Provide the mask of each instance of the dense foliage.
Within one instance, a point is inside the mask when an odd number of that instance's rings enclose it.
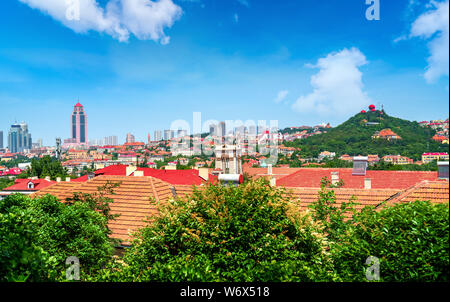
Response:
[[[434,204],[424,201],[384,206],[377,209],[369,207],[356,211],[357,199],[353,198],[338,205],[334,191],[342,182],[334,185],[324,178],[317,200],[310,207],[310,211],[299,211],[299,201],[282,188],[272,187],[264,179],[254,180],[248,177],[241,186],[208,186],[200,190],[195,190],[191,196],[156,204],[161,212],[151,218],[148,225],[137,232],[131,247],[126,250],[122,259],[114,258],[107,221],[114,218],[109,211],[109,200],[104,194],[113,190],[113,184],[100,188],[98,194],[76,194],[64,204],[49,195],[33,199],[20,195],[14,195],[0,201],[0,281],[30,281],[65,280],[65,259],[69,256],[78,256],[81,264],[81,279],[88,281],[368,281],[367,274],[372,264],[367,262],[370,258],[379,260],[379,281],[449,281],[449,204]]]
[[[379,210],[367,207],[360,214],[356,210],[357,200],[352,198],[348,201],[337,206],[333,188],[342,184],[332,185],[325,179],[316,202],[311,205],[311,211],[299,213],[297,202],[290,199],[288,192],[269,186],[267,182],[250,179],[238,188],[210,186],[202,191],[196,191],[188,198],[177,200],[161,207],[161,215],[151,221],[150,225],[137,233],[135,243],[126,253],[121,264],[117,262],[102,273],[98,280],[119,281],[368,281],[366,273],[370,267],[366,260],[371,256],[380,260],[379,281],[448,281],[449,253],[448,233],[449,217],[448,205],[435,205],[422,201],[392,206]]]
[[[4,190],[3,189],[10,186],[14,184],[14,180],[7,177],[3,177],[1,178],[0,179],[0,190]]]
[[[338,273],[344,280],[353,281],[366,281],[365,267],[354,263],[364,263],[368,257],[373,256],[379,258],[380,266],[380,280],[389,282],[396,281],[449,281],[449,204],[441,204],[433,205],[425,201],[419,201],[412,203],[387,207],[381,211],[375,211],[369,208],[354,216],[354,223],[335,243],[332,250],[335,267]]]
[[[66,169],[62,166],[60,161],[53,157],[53,158],[47,155],[39,159],[31,159],[31,169],[28,169],[19,176],[22,178],[29,178],[35,176],[39,178],[44,178],[48,176],[54,181],[58,177],[64,178],[69,176]]]
[[[432,140],[435,131],[427,127],[421,127],[417,122],[413,122],[389,116],[383,111],[382,115],[377,110],[376,112],[359,113],[335,128],[329,129],[327,133],[311,136],[310,137],[292,142],[284,142],[285,146],[301,148],[301,157],[317,157],[321,151],[325,151],[336,152],[337,155],[348,154],[352,156],[360,155],[377,154],[381,157],[385,155],[401,155],[409,157],[415,160],[420,160],[423,152],[449,152],[449,146]],[[382,139],[371,139],[376,131],[389,128],[403,138],[401,140],[389,141]],[[378,125],[366,125],[366,122],[379,123]]]
[[[195,281],[328,281],[336,279],[332,271],[331,260],[325,248],[326,241],[321,231],[321,226],[313,222],[311,215],[304,213],[300,214],[281,189],[272,188],[263,180],[248,182],[238,187],[216,186],[209,185],[205,190],[195,191],[189,198],[179,199],[161,207],[161,215],[149,226],[139,232],[133,246],[126,254],[123,260],[127,265],[121,269],[120,280]]]
[[[109,213],[109,201],[101,192],[109,189],[104,187],[98,194],[90,195],[83,195],[77,194],[65,203],[61,203],[55,197],[48,195],[34,199],[27,196],[17,194],[0,201],[0,281],[12,281],[16,280],[41,281],[65,280],[66,259],[71,256],[76,256],[80,262],[80,273],[82,280],[87,280],[106,264],[111,259],[114,249],[109,237],[110,232],[107,226],[108,220],[113,218]]]

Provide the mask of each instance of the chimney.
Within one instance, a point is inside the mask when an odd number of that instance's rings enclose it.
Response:
[[[276,178],[274,177],[273,176],[270,180],[270,185],[272,186],[276,186]]]
[[[365,178],[364,181],[364,189],[371,189],[371,179],[369,178]]]
[[[30,178],[33,180],[37,180],[38,178],[38,176],[34,176]]]
[[[200,168],[198,169],[199,173],[199,176],[206,181],[208,181],[209,177],[209,169],[207,168]]]
[[[127,166],[126,169],[126,176],[130,176],[133,172],[135,172],[137,168],[134,166]]]
[[[272,168],[272,164],[268,164],[268,175],[272,175],[273,173]]]
[[[449,180],[449,162],[447,161],[441,161],[437,163],[438,167],[438,178],[441,179]]]
[[[334,186],[335,185],[339,182],[339,172],[331,172],[331,182]]]
[[[61,177],[57,177],[56,180],[57,182],[61,182]]]
[[[50,181],[51,180],[50,176],[46,176],[45,179],[45,180]]]
[[[66,177],[65,180],[66,182],[70,182],[71,180],[71,178],[70,177]]]
[[[366,176],[366,173],[368,165],[368,157],[366,156],[357,156],[353,158],[353,170],[352,175]]]
[[[144,171],[139,170],[135,170],[137,171],[134,171],[133,175],[136,176],[144,176]]]

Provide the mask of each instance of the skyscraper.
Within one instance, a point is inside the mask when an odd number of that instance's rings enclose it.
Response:
[[[3,131],[0,131],[0,149],[4,148],[3,147]]]
[[[174,136],[172,131],[170,130],[164,130],[164,140],[169,140],[173,138]]]
[[[118,145],[118,137],[116,136],[109,136],[104,138],[104,145]]]
[[[11,126],[8,136],[8,147],[11,153],[23,152],[24,150],[28,149],[28,150],[32,149],[32,140],[31,135],[28,131],[28,126],[24,121],[20,124],[16,123]]]
[[[155,130],[154,135],[154,140],[157,141],[161,141],[162,139],[162,131],[160,130]]]
[[[71,122],[71,136],[73,140],[77,143],[87,143],[87,120],[83,105],[82,105],[78,102],[74,107]]]
[[[135,136],[130,133],[128,133],[126,137],[126,143],[134,143],[135,141]]]
[[[224,122],[220,122],[219,125],[219,135],[223,137],[226,136],[226,123]]]

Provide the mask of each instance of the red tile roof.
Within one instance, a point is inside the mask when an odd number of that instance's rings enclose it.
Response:
[[[254,168],[248,165],[245,164],[241,167],[243,167],[243,173],[247,173],[255,178],[264,177],[273,177],[277,179],[280,179],[284,177],[292,174],[302,169],[300,168],[278,167],[273,167],[272,170],[272,175],[268,175],[268,168]]]
[[[389,189],[385,190],[381,189],[357,189],[335,188],[333,189],[336,199],[335,207],[340,207],[342,203],[352,201],[356,203],[355,209],[360,210],[367,206],[371,206],[376,207],[393,196],[401,192],[401,190]],[[318,199],[319,188],[288,188],[287,193],[293,203],[299,206],[301,211],[308,210],[310,205]]]
[[[37,191],[52,185],[57,182],[53,181],[48,181],[44,179],[16,179],[14,184],[11,186],[3,189],[3,191]],[[34,188],[28,188],[28,185],[31,181],[34,185]]]
[[[145,176],[151,176],[157,178],[174,185],[199,185],[204,184],[205,180],[199,176],[199,170],[194,169],[184,170],[162,170],[150,168],[137,168],[138,171],[143,171]],[[217,178],[210,174],[208,178],[209,180],[213,181]]]
[[[199,175],[199,170],[194,169],[184,170],[164,170],[149,168],[137,168],[137,171],[143,171],[144,176],[149,176],[157,178],[174,185],[201,185],[206,181],[201,177]],[[96,171],[94,172],[95,176],[102,175],[117,175],[126,176],[127,165],[112,165]],[[86,175],[80,178],[73,180],[77,182],[87,181],[88,176]],[[208,179],[214,182],[217,180],[217,177],[210,174]]]
[[[409,202],[413,202],[418,200],[425,201],[429,201],[433,203],[449,203],[449,182],[444,180],[436,181],[428,181],[426,180],[421,182],[406,190],[396,198],[389,200],[387,204],[391,204]]]
[[[371,187],[374,189],[406,189],[424,180],[434,181],[438,179],[437,172],[419,171],[388,171],[368,170],[366,176],[360,176],[352,175],[352,168],[303,168],[292,174],[277,180],[276,184],[281,186],[290,187],[320,187],[321,180],[324,176],[331,180],[331,172],[339,172],[339,179],[344,180],[344,188],[364,188],[364,178],[371,178]]]

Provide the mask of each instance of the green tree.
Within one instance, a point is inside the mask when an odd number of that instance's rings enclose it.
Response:
[[[114,251],[113,247],[115,243],[108,237],[111,233],[106,223],[115,217],[110,214],[109,207],[110,199],[105,197],[106,192],[111,192],[113,185],[109,184],[101,188],[97,194],[76,194],[64,203],[49,195],[37,198],[32,198],[18,194],[12,195],[0,201],[0,233],[1,251],[0,258],[1,270],[9,271],[8,275],[0,273],[0,280],[4,275],[3,280],[25,279],[32,281],[46,281],[65,280],[65,260],[72,255],[80,259],[80,275],[83,280],[88,280],[111,260]]]
[[[135,240],[123,259],[125,263],[111,280],[156,281],[318,281],[332,280],[337,277],[333,275],[331,263],[324,245],[325,241],[320,226],[315,224],[307,213],[299,213],[295,205],[290,202],[284,190],[272,187],[263,179],[247,182],[238,187],[210,185],[203,190],[195,190],[191,197],[176,200],[165,205],[160,205],[160,215],[137,233]]]

